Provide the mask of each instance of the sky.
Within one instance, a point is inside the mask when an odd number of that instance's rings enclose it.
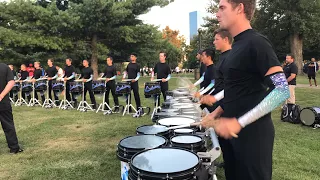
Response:
[[[154,7],[146,14],[140,16],[140,19],[144,21],[144,23],[153,24],[159,26],[160,26],[160,30],[164,29],[167,26],[174,30],[179,30],[182,35],[184,35],[187,41],[187,44],[189,44],[189,12],[195,11],[199,11],[203,12],[203,16],[210,15],[206,13],[206,9],[209,5],[210,0],[175,0],[174,2],[169,4],[169,5],[162,8],[158,7]]]

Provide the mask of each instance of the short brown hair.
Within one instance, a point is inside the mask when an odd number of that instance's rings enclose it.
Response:
[[[53,64],[54,62],[55,61],[51,58],[49,58],[48,61],[50,60]]]
[[[247,19],[251,21],[253,17],[256,7],[256,0],[228,0],[228,2],[232,4],[234,8],[237,6],[241,3],[243,4],[244,8],[244,12],[246,16]]]
[[[229,43],[232,44],[233,40],[233,38],[231,34],[229,33],[230,32],[224,29],[217,29],[216,31],[215,29],[214,36],[218,34],[219,36],[220,34],[221,38],[226,39],[224,38],[228,38]]]

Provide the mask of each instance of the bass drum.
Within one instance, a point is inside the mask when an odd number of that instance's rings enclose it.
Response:
[[[320,122],[320,107],[305,107],[307,108],[303,108],[300,112],[300,119],[303,124],[307,126],[312,126],[316,124],[319,124]]]

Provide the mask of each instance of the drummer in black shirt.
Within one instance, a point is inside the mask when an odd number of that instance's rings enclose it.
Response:
[[[204,74],[206,70],[207,66],[203,63],[202,56],[202,52],[204,51],[200,50],[197,52],[196,58],[200,61],[200,76],[204,76]],[[200,88],[205,88],[203,80],[200,84]]]
[[[157,74],[157,79],[161,79],[160,86],[161,86],[161,90],[163,97],[164,100],[166,100],[166,90],[167,92],[169,88],[168,81],[170,80],[171,76],[171,70],[169,66],[166,62],[166,53],[164,52],[160,52],[159,54],[159,58],[160,62],[155,65],[154,70],[152,73],[151,78],[151,80],[152,82],[154,78],[154,74]],[[158,104],[160,104],[160,95],[158,98]]]
[[[91,67],[89,67],[89,63],[88,60],[83,60],[83,65],[84,67],[81,72],[81,76],[80,79],[83,79],[84,85],[84,101],[86,101],[86,96],[87,90],[89,93],[91,102],[93,105],[93,109],[96,109],[96,102],[94,94],[92,90],[92,83],[93,75],[93,71]]]
[[[73,65],[72,64],[72,60],[73,59],[70,58],[66,59],[66,65],[64,69],[65,74],[64,75],[64,81],[66,81],[66,98],[69,102],[71,101],[70,90],[70,82],[73,82],[75,79],[75,69]],[[74,103],[74,107],[77,107],[77,102],[75,97],[76,96],[72,94],[72,100]]]
[[[28,82],[30,81],[29,74],[29,73],[26,69],[26,65],[22,64],[21,67],[20,76],[21,74],[20,82]],[[27,100],[25,99],[26,93],[27,92],[22,92],[22,95],[23,99]],[[28,101],[30,101],[31,97],[30,94],[27,94]]]
[[[47,68],[46,73],[48,77],[48,82],[49,80],[48,84],[49,88],[48,86],[49,100],[50,98],[53,102],[52,95],[52,81],[58,78],[58,72],[56,66],[53,65],[54,61],[53,59],[48,59],[47,63],[48,65],[48,70]],[[58,103],[57,101],[59,100],[57,95],[54,93],[53,92],[54,96],[55,102],[57,102],[58,105]]]
[[[17,74],[14,70],[14,66],[10,64],[11,65],[8,65],[13,75],[15,81],[16,79],[17,81]],[[14,94],[11,90],[9,94],[9,95],[11,99],[15,102],[17,99],[17,93],[16,96],[14,97],[13,98]]]
[[[222,147],[222,151],[224,155],[225,167],[225,174],[227,180],[243,179],[248,180],[272,180],[272,156],[275,132],[271,116],[271,112],[285,101],[289,96],[289,89],[287,81],[277,57],[269,40],[265,37],[252,29],[250,23],[254,13],[256,4],[256,0],[220,0],[219,9],[216,15],[219,22],[220,28],[227,29],[234,38],[234,42],[227,58],[226,58],[222,68],[224,79],[224,95],[215,98],[220,101],[223,97],[224,110],[218,113],[211,119],[204,119],[201,123],[203,127],[213,127],[218,135],[225,140]],[[220,116],[220,118],[214,119]]]
[[[134,95],[136,103],[137,111],[137,113],[133,116],[135,117],[139,117],[143,115],[144,114],[143,109],[141,106],[141,104],[139,92],[139,88],[138,81],[140,77],[140,65],[136,63],[137,59],[137,55],[136,53],[132,53],[130,56],[130,58],[131,62],[127,65],[126,70],[124,73],[123,79],[125,79],[127,74],[128,74],[128,79],[132,79],[131,82],[131,90],[133,90]],[[130,95],[129,104],[131,104],[131,97]]]
[[[105,100],[108,105],[109,105],[109,94],[111,90],[111,92],[114,100],[115,108],[115,112],[118,112],[119,110],[119,101],[117,96],[115,93],[116,86],[115,84],[115,80],[117,75],[116,71],[116,67],[113,64],[113,59],[111,56],[107,58],[107,65],[105,69],[103,77],[106,78],[106,87]],[[106,110],[106,107],[105,108]]]
[[[32,78],[32,80],[34,83],[38,80],[41,79],[42,75],[42,70],[40,68],[40,62],[35,62],[34,65],[35,69],[34,74]],[[43,103],[45,100],[45,98],[44,93],[41,93],[41,98]],[[34,98],[38,100],[39,100],[38,98],[38,94],[35,90]]]

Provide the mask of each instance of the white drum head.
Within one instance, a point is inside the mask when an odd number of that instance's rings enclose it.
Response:
[[[161,119],[157,122],[161,125],[168,126],[175,126],[189,124],[196,122],[194,121],[196,120],[184,117],[170,117],[172,118],[167,118]]]

